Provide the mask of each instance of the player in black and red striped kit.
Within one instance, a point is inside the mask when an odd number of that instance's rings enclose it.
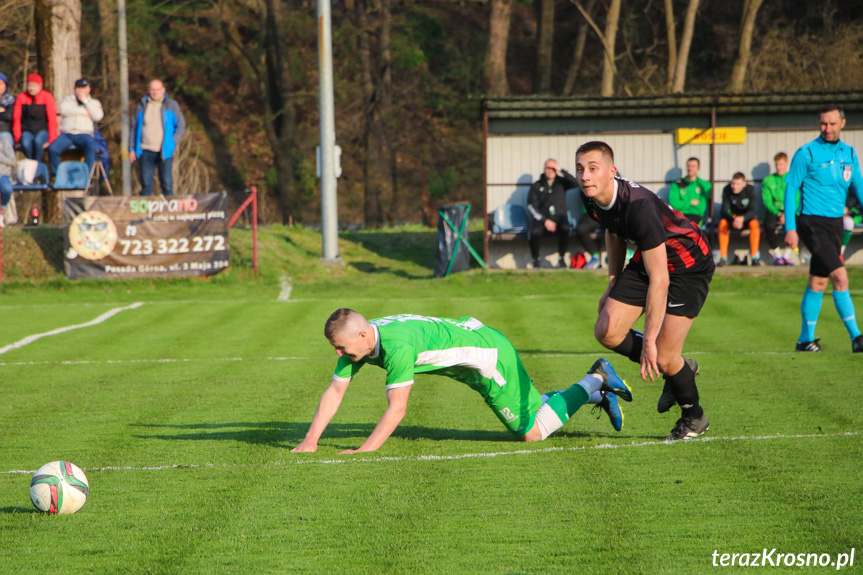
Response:
[[[697,363],[682,358],[682,348],[692,324],[705,302],[715,267],[707,238],[698,226],[670,207],[653,192],[617,175],[612,149],[606,143],[594,141],[583,144],[576,152],[576,173],[587,214],[605,228],[608,257],[609,285],[599,302],[599,316],[595,325],[595,338],[606,347],[640,364],[641,377],[646,381],[662,374],[665,384],[657,408],[661,414],[677,402],[683,413],[667,439],[676,440],[697,437],[709,429],[708,420],[700,404],[695,378]],[[627,241],[633,242],[637,250],[624,270]],[[631,328],[643,312],[645,318],[643,335]]]

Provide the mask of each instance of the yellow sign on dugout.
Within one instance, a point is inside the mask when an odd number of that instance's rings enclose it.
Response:
[[[692,128],[680,128],[675,131],[675,142],[677,145],[694,144],[738,144],[746,142],[746,127],[724,127],[715,129],[715,139],[710,129]]]

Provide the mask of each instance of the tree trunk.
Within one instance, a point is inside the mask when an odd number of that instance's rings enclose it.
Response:
[[[743,90],[743,85],[746,75],[751,54],[751,47],[755,21],[759,9],[764,0],[745,0],[741,25],[740,38],[737,58],[734,63],[729,88],[730,93],[741,93]]]
[[[665,0],[665,16],[668,51],[667,76],[666,91],[671,93],[673,85],[677,60],[677,51],[676,28],[673,11],[673,0]]]
[[[616,69],[615,62],[615,44],[621,8],[621,0],[611,0],[608,11],[604,35],[605,51],[602,68],[601,96],[606,97],[610,97],[614,95],[614,81]]]
[[[99,99],[103,106],[105,113],[105,117],[101,123],[103,136],[109,141],[119,146],[121,111],[120,107],[119,52],[117,0],[98,0],[98,7],[100,24],[102,75],[101,81],[98,87]]]
[[[552,62],[555,18],[555,0],[536,0],[537,4],[538,21],[536,47],[536,59],[534,85],[534,93],[551,93]]]
[[[392,59],[391,55],[392,5],[391,0],[380,0],[381,27],[379,44],[380,62],[380,71],[379,90],[381,94],[379,117],[385,146],[388,154],[388,168],[391,192],[390,208],[387,212],[387,220],[392,224],[399,206],[397,168],[397,150],[396,131],[394,127],[396,119],[393,106]]]
[[[294,194],[293,145],[296,128],[296,113],[292,99],[293,91],[287,48],[285,43],[283,4],[278,0],[265,0],[264,26],[265,34],[265,91],[267,130],[273,151],[277,177],[277,191],[283,224],[298,218],[298,207]]]
[[[80,42],[81,6],[80,0],[36,0],[34,14],[37,42],[37,67],[43,79],[43,88],[53,94],[58,106],[64,97],[73,93],[74,83],[81,75],[81,53]]]
[[[698,10],[699,0],[690,0],[684,22],[684,27],[682,35],[680,47],[678,51],[674,80],[672,87],[672,93],[682,93],[684,90],[689,53],[691,46],[694,33],[695,18]]]
[[[382,222],[379,182],[377,177],[381,148],[379,143],[380,139],[375,137],[379,132],[379,127],[376,122],[375,116],[377,108],[380,103],[377,98],[372,71],[373,67],[372,62],[369,27],[367,13],[367,3],[363,0],[357,0],[355,6],[357,16],[358,38],[358,53],[362,71],[363,103],[363,111],[364,125],[361,144],[364,161],[363,166],[364,200],[363,204],[364,222],[367,227],[378,228]]]
[[[576,37],[573,58],[569,68],[567,74],[563,91],[563,95],[573,95],[575,86],[583,59],[584,49],[586,42],[587,32],[589,24],[587,20],[583,18],[579,24]],[[588,14],[593,10],[596,0],[588,0],[585,10]]]
[[[509,87],[507,77],[506,56],[508,45],[508,39],[512,13],[512,0],[491,0],[489,35],[488,46],[485,59],[484,74],[485,89],[488,94],[501,96],[509,94]]]
[[[432,227],[436,227],[437,223],[437,211],[431,197],[429,185],[429,171],[427,166],[423,164],[421,169],[422,173],[421,192],[422,221],[425,226]]]

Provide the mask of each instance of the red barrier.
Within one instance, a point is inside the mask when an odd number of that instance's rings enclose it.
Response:
[[[258,229],[257,214],[257,191],[256,186],[251,186],[250,191],[250,195],[241,205],[232,217],[228,223],[228,229],[230,229],[244,210],[251,204],[252,212],[252,230],[253,252],[253,269],[256,276],[258,273],[258,250],[257,233]]]

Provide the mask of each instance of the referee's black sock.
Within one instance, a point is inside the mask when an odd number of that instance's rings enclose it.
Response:
[[[703,415],[703,410],[699,404],[699,395],[697,387],[695,383],[695,375],[687,363],[684,362],[683,368],[675,374],[663,376],[669,384],[672,392],[679,405],[681,406],[683,415],[697,419]]]
[[[627,357],[633,362],[640,364],[643,345],[643,334],[631,328],[622,342],[617,346],[611,349],[613,351]]]

